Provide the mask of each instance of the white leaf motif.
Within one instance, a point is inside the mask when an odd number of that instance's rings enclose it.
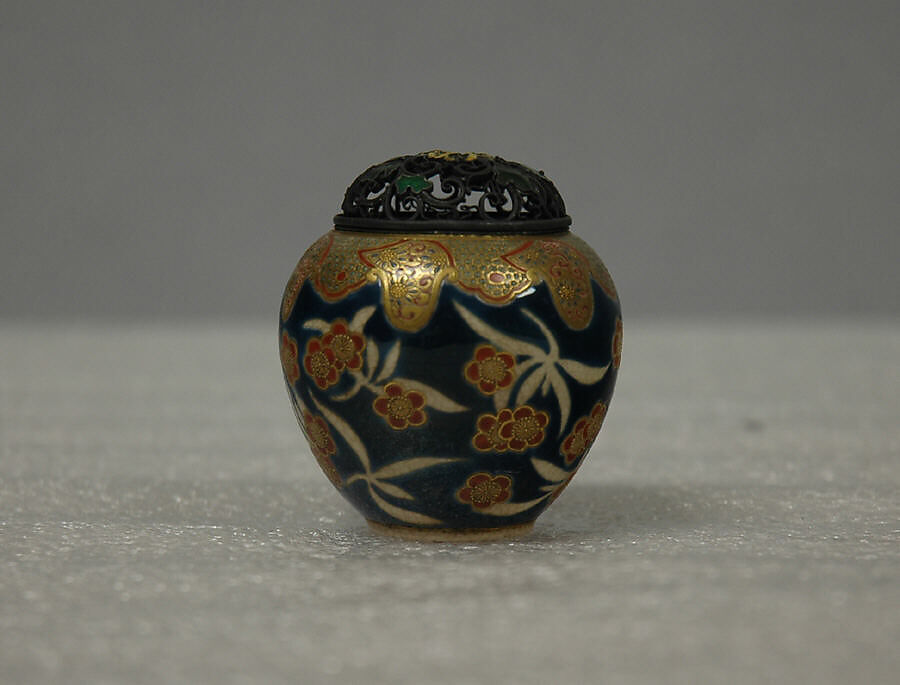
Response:
[[[493,505],[485,509],[479,510],[480,513],[498,516],[509,516],[517,514],[527,510],[535,506],[548,497],[550,492],[538,498],[524,502],[506,502]]]
[[[403,378],[394,378],[393,381],[399,384],[406,390],[412,389],[421,392],[426,398],[426,405],[439,411],[450,413],[465,411],[466,407],[455,402],[432,387],[416,380]]]
[[[398,340],[392,347],[385,358],[384,365],[376,381],[377,382],[382,382],[394,372],[399,358],[400,350],[400,343]]]
[[[414,500],[414,497],[401,488],[391,483],[379,481],[380,480],[373,480],[372,484],[386,493],[400,499]]]
[[[499,350],[525,356],[540,357],[544,356],[543,352],[536,346],[522,341],[502,333],[480,319],[467,309],[457,302],[453,302],[455,307],[460,315],[473,330],[494,344]]]
[[[554,366],[548,371],[548,378],[558,400],[561,414],[559,435],[561,435],[566,427],[571,408],[571,398],[565,381]]]
[[[367,341],[366,352],[366,370],[365,374],[366,380],[371,380],[375,373],[379,360],[379,353],[377,345]]]
[[[361,333],[365,325],[374,312],[376,306],[370,305],[359,310],[353,317],[347,327],[352,331]]]
[[[511,383],[510,385],[496,392],[493,397],[495,411],[498,412],[507,406],[513,385]]]
[[[592,367],[577,361],[569,359],[562,359],[558,363],[566,372],[570,376],[580,383],[590,385],[598,382],[603,379],[610,365],[608,364],[602,367]]]
[[[548,345],[548,351],[546,355],[547,358],[554,361],[559,359],[559,347],[555,338],[544,322],[531,312],[528,310],[522,310],[524,314],[534,322],[540,329],[547,341]]]
[[[524,404],[534,395],[545,376],[545,372],[542,368],[538,368],[527,377],[520,387],[516,397],[516,405],[519,406]]]
[[[349,390],[341,394],[333,396],[331,399],[335,401],[344,401],[356,395],[362,387],[367,387],[366,383],[357,375],[352,375],[353,385]]]
[[[592,367],[572,359],[560,359],[560,347],[551,331],[541,319],[529,310],[523,308],[522,313],[539,328],[546,341],[547,351],[542,351],[535,345],[517,340],[495,329],[458,303],[453,303],[459,314],[474,331],[505,350],[527,358],[518,366],[517,375],[522,382],[515,397],[515,404],[520,406],[530,400],[540,388],[543,397],[552,389],[559,404],[561,418],[560,436],[566,427],[571,410],[571,398],[566,381],[557,369],[557,365],[568,375],[586,386],[600,381],[606,374],[609,364],[603,367]],[[494,397],[494,406],[497,411],[506,406],[509,399],[509,393],[497,393]],[[533,365],[537,368],[527,374]]]
[[[373,478],[378,479],[387,479],[397,477],[403,475],[438,464],[450,462],[458,460],[450,458],[422,457],[418,457],[399,461],[389,464],[379,469],[372,474]]]
[[[317,330],[322,333],[326,332],[330,327],[328,323],[322,319],[314,318],[315,319],[310,319],[304,322],[303,328],[308,329]]]
[[[287,383],[286,383],[288,390],[289,397],[291,401],[294,412],[297,419],[302,425],[303,422],[303,413],[307,411],[307,409],[300,397],[296,396]]]
[[[399,520],[409,523],[421,525],[433,525],[443,523],[439,520],[416,512],[408,511],[390,504],[378,495],[370,486],[370,494],[377,505],[388,514]]]
[[[350,446],[357,455],[367,474],[371,471],[370,462],[365,445],[353,429],[341,418],[322,404],[313,396],[312,400],[327,421],[333,425],[338,432]]]
[[[569,477],[570,473],[550,462],[532,457],[531,461],[533,466],[539,475],[544,479],[551,482],[556,483],[560,482]]]

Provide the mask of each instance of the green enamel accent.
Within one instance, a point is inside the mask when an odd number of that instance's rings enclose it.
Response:
[[[395,182],[395,186],[398,192],[402,193],[404,191],[409,187],[415,193],[419,193],[424,190],[432,188],[432,183],[422,176],[406,176],[397,179]]]

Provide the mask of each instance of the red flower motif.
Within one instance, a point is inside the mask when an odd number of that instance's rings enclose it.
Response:
[[[623,337],[623,324],[621,318],[616,318],[615,331],[612,342],[612,359],[614,368],[618,369],[620,367],[622,351]]]
[[[601,429],[604,420],[607,412],[607,405],[602,402],[598,402],[594,407],[588,419],[588,423],[585,430],[587,442],[592,444]]]
[[[345,368],[358,371],[362,366],[362,352],[365,346],[365,340],[362,335],[350,331],[345,319],[339,319],[332,323],[330,329],[322,338],[322,345],[332,350],[335,357],[334,366],[339,373]]]
[[[298,380],[300,373],[298,363],[298,347],[296,341],[285,332],[282,332],[280,348],[280,356],[285,377],[291,385]]]
[[[373,403],[374,410],[387,421],[390,426],[396,430],[403,430],[410,426],[420,426],[426,423],[427,417],[424,408],[426,403],[425,396],[416,390],[405,391],[401,385],[392,382],[383,387],[385,394],[375,399]]]
[[[512,420],[513,412],[505,407],[497,415],[483,414],[477,419],[476,426],[478,431],[472,439],[473,446],[480,451],[504,452],[509,449],[509,441],[500,436],[500,428],[506,423]]]
[[[323,418],[313,415],[309,412],[304,412],[302,425],[303,431],[307,438],[314,456],[325,474],[336,487],[341,487],[342,480],[334,465],[331,456],[336,454],[336,446],[329,429]]]
[[[498,353],[491,345],[481,345],[476,349],[473,359],[466,366],[464,372],[466,379],[477,386],[485,394],[494,394],[499,389],[508,387],[513,382],[515,362],[513,356],[504,352]]]
[[[465,486],[458,491],[457,496],[460,501],[470,504],[475,510],[484,510],[509,499],[511,495],[510,489],[512,484],[512,479],[504,475],[492,476],[487,473],[480,472],[472,475],[468,478]]]
[[[304,367],[306,371],[314,380],[319,388],[324,390],[337,382],[339,376],[336,364],[337,359],[333,350],[329,347],[323,346],[321,339],[313,337],[307,342],[304,360]]]
[[[591,414],[578,420],[570,433],[563,442],[560,450],[564,457],[567,464],[571,464],[582,457],[587,452],[599,433],[607,411],[607,405],[599,401],[594,407]]]
[[[547,413],[542,411],[536,411],[527,404],[519,407],[512,412],[512,419],[503,423],[499,430],[500,437],[508,441],[509,448],[515,451],[521,452],[538,445],[542,442],[545,436],[544,429],[550,421]]]
[[[584,433],[584,426],[587,420],[582,418],[576,424],[571,433],[567,436],[563,442],[560,450],[565,459],[566,463],[570,464],[578,459],[586,452],[587,446]]]

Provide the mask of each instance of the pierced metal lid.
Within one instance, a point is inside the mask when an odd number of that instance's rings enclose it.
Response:
[[[337,229],[403,232],[513,233],[547,233],[565,230],[571,223],[561,196],[552,182],[540,171],[484,153],[459,153],[434,150],[417,154],[397,157],[371,167],[358,176],[346,191],[341,213],[333,218]]]

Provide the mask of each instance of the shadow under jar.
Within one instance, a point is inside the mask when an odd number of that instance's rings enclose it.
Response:
[[[366,170],[349,187],[334,227],[305,251],[289,280],[281,303],[279,336],[281,363],[294,410],[314,456],[329,480],[378,532],[408,538],[438,540],[501,538],[528,532],[538,515],[561,494],[579,467],[602,426],[619,369],[622,343],[621,309],[613,281],[597,254],[572,232],[561,195],[543,173],[489,154],[433,151],[391,159]]]

